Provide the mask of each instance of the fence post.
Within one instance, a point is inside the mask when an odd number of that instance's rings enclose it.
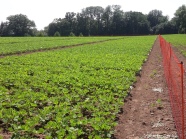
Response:
[[[168,64],[169,73],[168,78],[169,76],[168,81],[168,85],[171,92],[172,89],[172,84],[171,86],[172,81],[171,83],[172,78],[171,73],[171,62],[172,54],[171,56],[172,51],[171,47],[170,42],[168,44],[169,48],[168,46],[169,51],[169,55],[168,60],[169,66]]]
[[[181,64],[181,89],[182,93],[181,91],[182,95],[182,139],[185,139],[184,127],[185,123],[184,118],[184,90],[183,77],[184,73],[183,66],[183,62],[179,63]]]

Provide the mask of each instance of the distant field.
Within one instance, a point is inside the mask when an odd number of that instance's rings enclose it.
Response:
[[[65,46],[75,45],[76,44],[80,44],[84,43],[101,41],[111,39],[122,38],[120,37],[0,37],[0,55],[12,54],[17,53],[27,52],[35,50],[41,50],[53,48]]]
[[[178,48],[179,51],[185,56],[186,56],[186,34],[177,34],[173,35],[163,35],[164,38],[174,46],[177,48]]]
[[[150,50],[157,36],[144,36],[142,37],[128,37],[118,40],[113,40],[106,42],[78,47],[74,47],[69,49],[58,50],[19,56],[11,56],[0,59],[0,103],[0,134],[2,130],[6,130],[16,138],[37,138],[41,137],[50,138],[86,138],[95,139],[110,138],[114,132],[113,129],[116,124],[116,117],[119,112],[130,87],[136,79],[136,73],[138,73]],[[102,40],[102,38],[96,38],[96,40]],[[86,38],[87,41],[92,39],[90,38]]]
[[[164,38],[174,46],[176,47],[185,46],[186,48],[186,34],[176,34],[172,35],[162,35]]]

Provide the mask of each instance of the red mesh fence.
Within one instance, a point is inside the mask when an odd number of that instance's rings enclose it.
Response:
[[[167,84],[169,90],[169,94],[172,111],[173,116],[175,123],[178,135],[180,139],[186,139],[185,131],[186,127],[185,122],[186,118],[186,114],[184,108],[186,107],[185,102],[184,90],[185,92],[184,80],[183,75],[184,77],[184,72],[183,63],[179,61],[179,60],[176,56],[172,48],[170,43],[166,42],[166,40],[160,35],[159,34],[159,39],[160,43],[161,51],[163,59],[164,72]]]

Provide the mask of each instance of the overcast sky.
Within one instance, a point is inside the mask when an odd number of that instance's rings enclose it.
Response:
[[[19,13],[26,15],[30,20],[34,20],[38,29],[42,29],[46,26],[53,21],[54,18],[64,18],[66,12],[81,12],[82,9],[91,6],[101,6],[104,8],[109,5],[121,5],[122,9],[124,12],[129,11],[136,11],[144,13],[142,14],[147,14],[150,10],[157,9],[163,11],[163,15],[167,15],[171,18],[173,17],[175,12],[181,5],[186,4],[186,0],[0,0],[0,22],[2,21],[6,21],[6,17],[11,16],[9,15],[21,14]]]

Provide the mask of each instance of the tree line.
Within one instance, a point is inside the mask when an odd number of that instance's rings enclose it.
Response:
[[[136,35],[159,34],[169,34],[186,33],[186,6],[184,5],[180,6],[176,11],[173,18],[169,20],[168,16],[164,16],[161,11],[156,9],[151,11],[147,14],[144,14],[140,12],[131,11],[127,12],[123,12],[120,5],[110,5],[105,8],[98,6],[92,6],[84,8],[80,13],[68,12],[66,13],[65,18],[57,18],[52,21],[49,25],[42,30],[37,30],[36,27],[35,22],[27,18],[27,16],[20,14],[7,17],[7,22],[1,22],[0,27],[0,36],[70,36],[105,36],[112,35],[116,36],[121,35]]]

